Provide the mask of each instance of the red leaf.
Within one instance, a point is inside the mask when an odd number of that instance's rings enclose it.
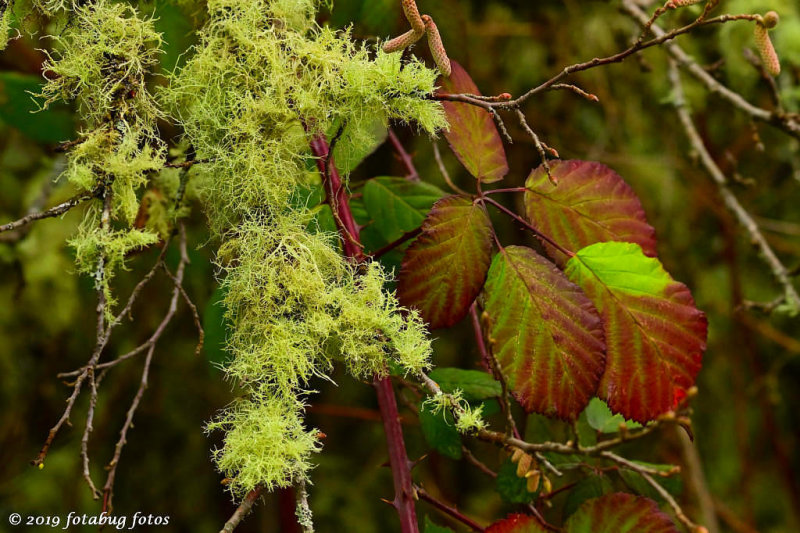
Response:
[[[398,281],[398,298],[402,305],[417,308],[432,329],[451,326],[463,318],[484,284],[491,259],[492,242],[490,221],[484,209],[469,198],[461,196],[450,196],[436,202],[422,225],[422,234],[406,251]]]
[[[489,272],[485,290],[485,308],[489,317],[488,332],[493,351],[509,383],[511,389],[526,411],[575,420],[596,392],[605,364],[603,332],[600,318],[594,306],[578,286],[569,281],[556,266],[529,248],[511,245],[496,255]]]
[[[512,514],[505,519],[498,521],[486,528],[485,533],[546,533],[549,531],[542,526],[538,519],[533,516],[521,514]]]
[[[525,205],[526,215],[531,224],[546,235],[573,252],[591,244],[612,241],[638,243],[648,256],[656,256],[655,230],[647,223],[644,211],[638,198],[631,188],[611,169],[599,163],[575,160],[551,162],[551,174],[558,184],[553,186],[543,167],[535,168],[526,181]],[[547,244],[550,254],[559,261],[563,260],[563,255]]]
[[[450,127],[445,136],[458,159],[469,172],[480,181],[487,183],[498,181],[506,175],[509,170],[503,145],[500,135],[490,113],[483,109],[468,103],[443,101],[443,105]],[[481,95],[479,90],[467,72],[453,60],[451,77],[440,80],[441,86],[440,93]]]
[[[650,499],[625,493],[614,493],[587,501],[568,519],[565,525],[565,533],[679,533],[677,528],[666,514],[659,510],[658,505]]]
[[[645,423],[674,408],[676,402],[694,384],[706,345],[707,323],[705,315],[697,309],[688,288],[672,279],[657,259],[646,257],[636,243],[596,243],[581,250],[567,263],[566,275],[581,287],[597,308],[603,320],[607,342],[607,362],[598,393],[614,412],[620,413],[626,418]]]

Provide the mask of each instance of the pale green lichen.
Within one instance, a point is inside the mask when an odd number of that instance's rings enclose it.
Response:
[[[77,188],[103,196],[110,195],[110,220],[100,228],[100,207],[92,205],[79,232],[69,243],[75,250],[79,271],[96,275],[96,282],[107,298],[106,313],[110,315],[114,300],[109,287],[115,271],[124,267],[124,257],[131,251],[153,244],[166,234],[164,225],[154,223],[142,229],[133,228],[140,206],[140,192],[164,168],[165,148],[157,132],[156,120],[163,115],[146,86],[148,76],[157,63],[162,38],[154,29],[152,20],[141,18],[131,6],[106,0],[98,0],[87,4],[53,0],[35,2],[37,8],[47,13],[69,10],[70,22],[59,36],[54,38],[55,48],[42,67],[48,78],[41,94],[44,108],[57,100],[76,101],[83,119],[83,132],[67,157],[67,167],[62,176]]]
[[[208,428],[226,430],[225,443],[214,455],[218,466],[232,481],[229,486],[238,497],[260,484],[270,488],[306,478],[306,456],[318,446],[302,428],[302,409],[296,405],[298,395],[305,394],[312,378],[325,375],[336,362],[343,364],[352,375],[363,378],[386,374],[389,361],[413,374],[428,366],[431,349],[424,326],[416,313],[400,308],[394,296],[384,289],[389,277],[377,262],[355,267],[337,252],[337,236],[305,231],[313,216],[294,195],[307,181],[310,139],[346,124],[350,133],[339,142],[363,142],[371,129],[392,119],[413,123],[431,135],[446,124],[441,106],[431,99],[437,74],[416,60],[403,63],[399,54],[388,55],[354,42],[349,34],[317,26],[312,17],[317,3],[311,0],[208,0],[208,20],[195,51],[161,95],[164,105],[177,117],[202,164],[196,169],[211,229],[222,242],[217,256],[226,289],[224,302],[232,328],[227,342],[231,359],[225,370],[250,397],[223,415],[224,423],[214,422]],[[282,460],[285,447],[296,457]],[[281,416],[281,421],[266,420],[270,416]]]
[[[81,226],[77,235],[67,242],[75,251],[77,268],[80,273],[91,275],[95,277],[96,288],[103,291],[106,301],[105,310],[107,318],[112,318],[111,309],[116,301],[110,289],[110,284],[117,270],[125,267],[125,258],[130,252],[140,249],[158,242],[158,235],[148,231],[132,229],[116,230],[104,230],[97,222],[100,215],[96,206],[90,210]]]
[[[431,411],[436,414],[450,412],[454,415],[456,429],[463,434],[470,435],[480,430],[485,428],[485,422],[482,417],[483,405],[473,407],[464,399],[461,390],[456,390],[451,393],[440,393],[427,397],[423,404]]]
[[[309,457],[311,453],[318,451],[319,445],[314,431],[305,430],[301,417],[303,407],[298,400],[253,390],[249,398],[238,400],[221,413],[219,417],[207,425],[207,431],[222,430],[226,432],[225,442],[222,448],[214,450],[213,455],[219,469],[228,479],[228,488],[235,494],[244,494],[260,484],[268,490],[289,486],[299,479],[303,479],[311,467]]]
[[[8,5],[1,9],[2,13],[0,15],[0,51],[4,50],[8,43],[10,37],[11,25],[11,12]]]

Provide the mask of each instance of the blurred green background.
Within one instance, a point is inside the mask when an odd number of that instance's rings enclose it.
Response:
[[[740,309],[744,300],[770,301],[781,293],[745,235],[723,205],[714,185],[695,161],[672,109],[664,51],[652,49],[628,61],[576,75],[571,79],[600,98],[598,105],[566,92],[545,93],[530,100],[524,108],[532,127],[566,159],[597,160],[617,170],[639,194],[659,238],[659,256],[675,278],[687,284],[710,320],[710,337],[694,408],[696,442],[722,531],[800,531],[800,386],[800,326],[797,319]],[[70,390],[54,376],[84,364],[94,344],[94,293],[91,280],[75,275],[70,249],[65,245],[81,218],[77,211],[37,223],[19,240],[0,237],[0,460],[0,530],[5,531],[8,513],[66,515],[71,511],[97,515],[100,509],[82,480],[79,454],[87,397],[77,403],[70,427],[59,434],[41,471],[28,466],[62,412]],[[190,264],[184,285],[203,315],[208,344],[201,356],[193,356],[197,333],[185,305],[157,348],[148,389],[138,411],[118,468],[115,513],[131,515],[137,511],[172,517],[168,531],[217,531],[235,509],[209,459],[219,435],[205,436],[202,425],[235,395],[215,364],[224,361],[221,310],[215,305],[214,244],[208,242],[202,215],[196,208],[189,221]],[[450,55],[469,71],[484,94],[523,93],[570,64],[622,51],[638,32],[632,21],[619,12],[617,1],[567,0],[419,0],[420,9],[436,20]],[[393,496],[383,433],[372,388],[337,372],[334,385],[320,381],[310,409],[309,424],[327,434],[310,491],[318,531],[399,532],[396,513],[379,499]],[[31,95],[41,84],[42,51],[52,43],[24,32],[0,56],[0,224],[23,216],[29,208],[53,205],[72,195],[67,185],[53,180],[64,160],[54,146],[75,136],[74,112],[65,105],[38,114]],[[791,269],[800,265],[800,154],[797,140],[767,126],[757,125],[765,150],[757,150],[748,119],[686,78],[691,107],[708,148],[727,175],[737,178],[732,190],[758,220],[771,245]],[[492,480],[464,461],[454,461],[428,450],[414,412],[403,410],[410,458],[426,456],[414,473],[425,488],[486,524],[517,508],[498,497]],[[743,56],[743,48],[752,47],[752,25],[738,23],[700,30],[677,40],[719,79],[759,106],[772,108],[769,88]],[[90,449],[96,480],[100,480],[139,382],[142,360],[135,358],[112,371],[100,389]],[[778,11],[783,19],[773,35],[785,70],[777,81],[786,110],[797,113],[800,102],[800,8],[793,0],[723,0],[718,10],[732,13]],[[406,31],[399,0],[336,0],[333,12],[321,12],[320,21],[342,29],[352,23],[355,37],[372,40]],[[146,289],[128,321],[115,334],[105,357],[126,352],[147,338],[166,311],[171,283],[161,275]],[[156,14],[167,45],[161,64],[165,72],[177,67],[201,17],[180,1],[138,3],[142,10]],[[435,364],[478,369],[478,355],[468,323],[435,333]],[[294,532],[292,494],[269,495],[239,530]],[[393,129],[411,154],[422,179],[448,191],[435,162],[430,140],[399,124]],[[653,462],[681,462],[679,435],[665,431],[624,448],[627,456]],[[520,186],[539,158],[524,132],[507,117],[514,145],[507,148],[511,170],[503,186]],[[405,169],[387,142],[352,173],[352,184],[376,176],[404,176]],[[126,295],[156,260],[157,248],[131,257],[128,270],[117,277],[117,294]],[[529,438],[565,438],[564,425],[533,416],[523,423]],[[458,185],[471,191],[472,181],[439,138],[446,166]],[[504,457],[499,450],[469,441],[476,455],[496,471]],[[503,218],[495,220],[505,243],[530,241]],[[660,24],[687,24],[700,7],[669,14]],[[691,516],[698,516],[696,496],[686,482],[680,496]],[[58,24],[39,18],[24,22],[46,34]],[[422,502],[417,510],[443,525],[449,522]],[[426,45],[419,45],[413,52],[430,61]],[[558,517],[564,502],[557,499],[549,514]]]

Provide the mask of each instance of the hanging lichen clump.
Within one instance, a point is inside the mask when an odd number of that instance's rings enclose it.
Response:
[[[231,328],[227,346],[231,357],[225,372],[246,390],[246,397],[232,404],[208,429],[226,429],[225,445],[214,454],[219,469],[230,479],[229,488],[238,497],[260,485],[272,489],[305,480],[311,453],[317,450],[316,432],[302,426],[303,396],[312,377],[327,373],[334,362],[341,362],[354,376],[363,378],[385,373],[390,360],[411,373],[426,367],[431,349],[422,323],[416,314],[400,309],[393,295],[383,289],[388,276],[376,262],[363,266],[359,271],[339,254],[335,235],[307,232],[313,214],[303,207],[289,208],[299,203],[296,192],[308,173],[310,139],[346,124],[348,131],[336,153],[366,141],[376,117],[415,123],[430,134],[446,125],[440,105],[430,99],[437,73],[414,60],[403,64],[399,54],[391,55],[354,43],[348,34],[315,25],[315,0],[209,0],[207,22],[193,56],[171,80],[163,100],[178,119],[202,164],[194,165],[192,179],[198,181],[212,232],[222,243],[218,255],[226,295],[224,301]]]
[[[156,130],[156,120],[161,115],[153,96],[146,87],[146,79],[157,62],[162,38],[154,29],[151,20],[140,18],[132,7],[103,0],[84,5],[66,6],[67,2],[40,2],[35,6],[49,13],[69,7],[72,11],[70,23],[55,40],[54,50],[42,67],[48,79],[41,94],[44,108],[56,100],[77,101],[82,119],[82,130],[67,159],[67,167],[61,178],[67,180],[79,190],[89,192],[103,201],[91,203],[78,234],[70,242],[76,252],[78,268],[82,272],[93,274],[106,299],[105,312],[110,315],[114,300],[109,285],[115,270],[123,264],[125,257],[130,251],[159,241],[158,232],[145,228],[133,228],[140,201],[137,194],[150,180],[152,175],[162,170],[165,162],[165,147]]]

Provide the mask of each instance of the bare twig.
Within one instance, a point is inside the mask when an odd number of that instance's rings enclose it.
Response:
[[[460,194],[465,195],[469,195],[469,193],[455,185],[450,176],[443,162],[439,148],[437,143],[434,141],[432,145],[434,157],[441,173],[445,181],[452,190]]]
[[[420,486],[415,486],[415,489],[420,499],[427,502],[439,511],[465,525],[473,531],[482,532],[486,529],[476,522],[462,513],[456,508],[441,501],[431,495]]]
[[[410,155],[405,149],[397,136],[390,127],[388,130],[388,137],[399,158],[403,163],[407,170],[406,180],[417,182],[421,180],[412,159]]]
[[[87,192],[81,193],[60,204],[41,212],[30,213],[23,217],[17,220],[0,226],[0,233],[13,230],[19,228],[37,220],[60,216],[73,208],[89,200],[97,197],[102,192]]]
[[[797,138],[800,138],[800,123],[796,116],[776,111],[770,111],[756,106],[750,103],[739,94],[729,89],[718,81],[684,51],[677,43],[667,42],[676,36],[703,25],[726,22],[733,20],[746,20],[755,22],[759,20],[760,15],[724,15],[696,23],[696,22],[678,30],[666,32],[654,23],[650,29],[657,38],[652,41],[659,41],[658,45],[665,42],[665,48],[677,63],[705,86],[712,93],[718,96],[754,119],[770,124]],[[647,16],[633,0],[622,0],[622,9],[641,24],[645,24],[649,20]]]
[[[157,342],[176,313],[178,300],[181,293],[181,286],[188,258],[186,251],[186,235],[184,225],[180,224],[180,244],[181,258],[175,275],[169,274],[175,284],[167,313],[152,336],[144,346],[147,352],[138,390],[127,412],[126,419],[120,432],[120,436],[116,444],[113,458],[107,467],[108,473],[104,487],[103,510],[109,512],[113,511],[113,488],[120,457],[127,438],[128,431],[133,426],[133,418],[148,385],[149,374],[152,360]]]
[[[263,487],[258,486],[247,494],[239,506],[230,518],[224,525],[219,533],[232,533],[241,522],[250,512],[254,504],[258,499],[263,491]]]
[[[727,179],[705,146],[702,138],[696,128],[690,114],[683,90],[683,85],[675,61],[671,61],[669,68],[669,77],[673,90],[674,105],[682,126],[688,138],[693,149],[697,154],[703,166],[716,184],[725,205],[747,232],[751,240],[758,248],[764,261],[769,267],[776,281],[781,285],[787,302],[795,309],[800,310],[800,296],[793,284],[788,271],[772,249],[753,218],[742,205],[728,186]]]

